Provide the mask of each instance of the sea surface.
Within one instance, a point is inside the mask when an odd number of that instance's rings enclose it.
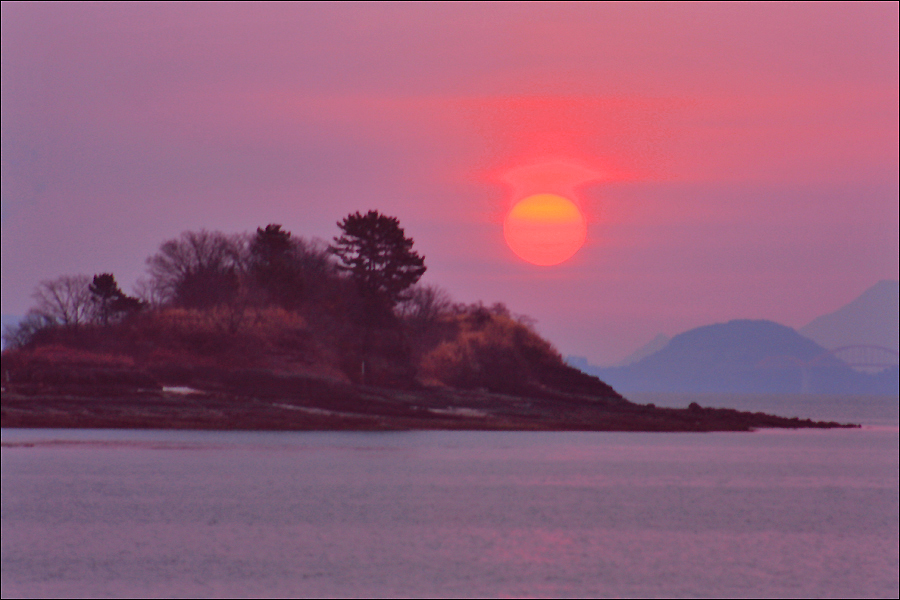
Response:
[[[854,430],[765,430],[749,433],[409,432],[216,432],[113,430],[2,430],[2,597],[196,596],[561,597],[898,597],[900,514],[898,398],[799,397],[635,395],[634,401],[685,407],[687,402],[865,424]]]

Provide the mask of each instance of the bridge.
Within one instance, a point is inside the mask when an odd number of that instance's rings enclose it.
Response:
[[[810,367],[819,366],[826,367],[835,360],[857,370],[869,372],[876,372],[900,364],[900,353],[885,347],[870,345],[849,345],[826,351],[811,359],[806,360],[790,355],[775,355],[767,357],[757,363],[757,368],[764,369],[798,367]]]
[[[830,350],[828,354],[832,355],[856,370],[869,373],[875,373],[890,367],[900,365],[900,353],[885,347],[873,345],[849,345]]]
[[[801,379],[801,393],[808,393],[810,389],[810,380],[812,368],[845,365],[861,373],[874,374],[900,364],[900,353],[891,349],[875,345],[848,345],[829,350],[808,360],[789,355],[775,355],[767,357],[757,363],[756,369],[799,369]]]

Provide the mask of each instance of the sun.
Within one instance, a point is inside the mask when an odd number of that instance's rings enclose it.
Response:
[[[520,258],[536,265],[547,266],[558,264],[570,258],[581,248],[586,238],[586,221],[581,211],[570,199],[546,192],[529,196],[517,202],[507,215],[504,224],[504,236],[508,245]]]

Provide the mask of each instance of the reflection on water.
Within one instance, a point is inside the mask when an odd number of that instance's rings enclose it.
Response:
[[[267,595],[306,596],[584,596],[898,596],[898,428],[889,404],[863,430],[690,434],[476,432],[284,433],[15,430],[2,431],[2,596]]]

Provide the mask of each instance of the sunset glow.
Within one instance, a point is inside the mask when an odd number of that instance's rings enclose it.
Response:
[[[505,170],[499,178],[505,184],[511,187],[516,198],[549,193],[566,197],[575,193],[577,189],[589,183],[611,179],[610,174],[603,172],[599,169],[588,165],[583,162],[570,159],[549,159],[514,167]]]
[[[429,266],[423,284],[444,287],[456,302],[503,302],[517,313],[532,316],[563,355],[585,356],[593,364],[616,364],[652,340],[707,324],[743,318],[764,318],[797,328],[847,303],[880,280],[898,278],[898,109],[898,3],[280,3],[2,3],[3,84],[2,313],[15,322],[30,311],[35,286],[63,275],[112,273],[128,295],[147,277],[145,259],[165,240],[199,229],[235,234],[277,223],[305,240],[332,240],[338,218],[371,208],[398,218]],[[520,217],[515,203],[544,193],[571,200],[569,225]],[[569,228],[553,244],[548,232]]]
[[[504,235],[508,245],[520,258],[537,265],[546,266],[558,264],[572,257],[584,243],[586,236],[586,222],[583,214],[573,202],[559,195],[544,193],[527,197],[516,203],[505,219],[504,228]]]

